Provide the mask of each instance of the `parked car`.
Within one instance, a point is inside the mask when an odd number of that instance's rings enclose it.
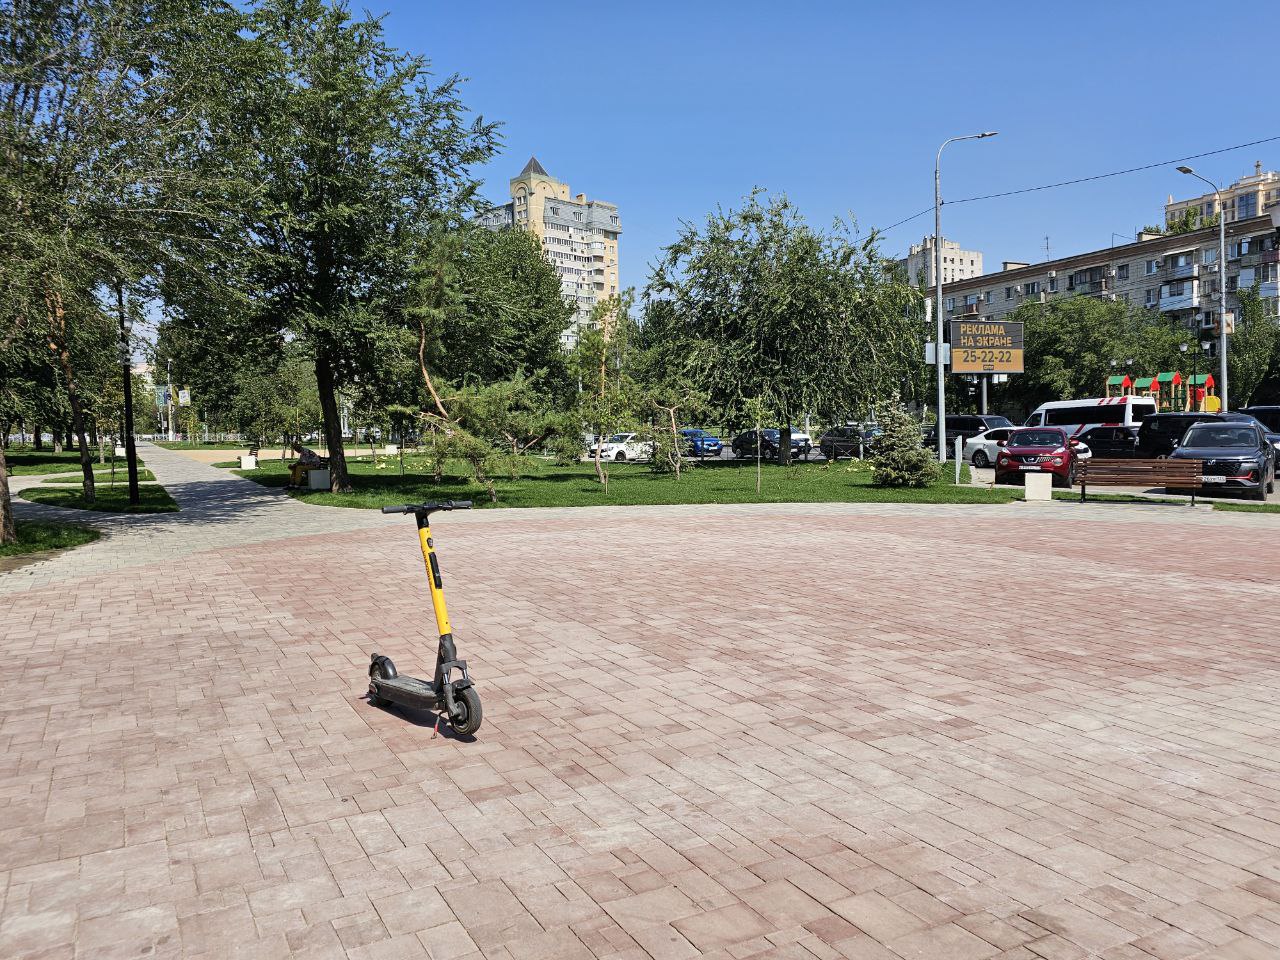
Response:
[[[1170,455],[1183,435],[1190,426],[1198,422],[1218,420],[1218,414],[1192,411],[1151,414],[1142,420],[1138,433],[1135,455],[1140,458],[1162,458]]]
[[[691,428],[681,430],[680,433],[687,442],[687,449],[692,456],[703,457],[708,456],[719,457],[723,447],[722,440],[704,430]]]
[[[1218,415],[1223,419],[1230,421],[1242,421],[1254,423],[1262,429],[1268,442],[1272,446],[1276,461],[1277,469],[1280,469],[1280,433],[1271,429],[1266,422],[1254,414],[1247,411],[1227,411]]]
[[[1262,423],[1269,432],[1280,434],[1280,406],[1274,405],[1258,405],[1241,408],[1240,412],[1251,415]]]
[[[1077,438],[1090,452],[1092,456],[1113,459],[1134,457],[1137,446],[1138,428],[1121,426],[1105,426],[1088,429]],[[1079,449],[1080,459],[1087,459]]]
[[[883,434],[883,429],[877,425],[862,426],[854,424],[831,428],[822,434],[818,443],[818,448],[821,454],[828,459],[850,458],[862,456],[869,452],[876,438]]]
[[[808,433],[793,427],[791,429],[791,444],[793,456],[807,457],[813,447],[812,439]]]
[[[953,450],[957,437],[961,438],[962,445],[972,437],[998,427],[1011,427],[1015,426],[1006,417],[994,415],[951,415],[946,417],[946,436],[948,457]],[[937,433],[936,424],[925,429],[924,442],[926,446],[937,447]]]
[[[977,467],[986,467],[996,460],[1000,441],[1007,440],[1015,428],[1011,426],[1007,427],[1002,426],[987,430],[968,439],[965,443],[963,449],[963,458]]]
[[[1079,442],[1070,440],[1061,428],[1027,428],[1016,428],[1007,440],[1002,442],[996,460],[995,483],[1024,482],[1020,479],[1030,472],[1047,472],[1053,474],[1053,485],[1070,487],[1074,484]]]
[[[629,460],[642,460],[650,458],[653,452],[653,443],[641,439],[637,433],[620,433],[609,436],[600,446],[600,458],[621,462]],[[591,451],[592,458],[595,454],[594,447]]]
[[[1253,499],[1265,502],[1267,494],[1274,491],[1276,475],[1274,451],[1264,432],[1256,423],[1219,419],[1208,422],[1200,422],[1189,427],[1178,445],[1170,454],[1170,459],[1192,459],[1204,461],[1202,473],[1205,484],[1212,487],[1243,492]]]
[[[766,428],[759,431],[751,430],[741,433],[734,438],[731,444],[732,451],[736,457],[757,457],[757,442],[760,457],[764,459],[778,459],[780,440],[780,430],[772,428]],[[801,432],[793,432],[791,439],[791,456],[806,456],[810,448],[809,437]]]

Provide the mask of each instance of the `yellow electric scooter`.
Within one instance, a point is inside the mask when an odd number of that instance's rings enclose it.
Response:
[[[430,710],[443,708],[456,732],[463,735],[472,735],[480,728],[482,717],[481,702],[469,678],[466,661],[457,659],[443,591],[439,566],[434,549],[429,523],[430,513],[471,508],[471,501],[444,502],[382,507],[382,514],[413,513],[416,519],[420,544],[427,570],[429,587],[439,635],[437,659],[433,681],[398,675],[392,659],[376,653],[372,655],[369,671],[370,681],[368,696],[370,704],[381,705],[388,701],[412,708]],[[450,679],[455,669],[460,675],[459,679]]]

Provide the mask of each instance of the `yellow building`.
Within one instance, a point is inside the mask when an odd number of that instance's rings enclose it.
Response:
[[[540,240],[545,255],[560,276],[562,293],[575,309],[574,318],[561,336],[565,346],[571,346],[576,342],[578,328],[587,322],[596,303],[619,292],[618,238],[621,231],[617,205],[598,200],[589,200],[585,194],[571,195],[569,185],[552,177],[536,158],[531,158],[519,175],[510,181],[511,201],[482,213],[478,222],[492,229],[515,227],[531,230]]]

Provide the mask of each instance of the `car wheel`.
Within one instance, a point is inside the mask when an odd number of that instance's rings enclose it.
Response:
[[[623,462],[627,459],[625,452],[620,451],[616,454],[615,458],[615,462]]]
[[[986,468],[990,462],[988,456],[983,450],[979,449],[974,454],[972,460],[973,466],[980,468]]]
[[[1252,499],[1261,502],[1265,502],[1267,498],[1267,488],[1266,484],[1259,482],[1256,490],[1252,491]]]

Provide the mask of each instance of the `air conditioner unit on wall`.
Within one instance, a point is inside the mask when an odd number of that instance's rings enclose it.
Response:
[[[1048,270],[1048,277],[1052,279],[1052,278],[1056,278],[1057,274],[1057,270]]]

